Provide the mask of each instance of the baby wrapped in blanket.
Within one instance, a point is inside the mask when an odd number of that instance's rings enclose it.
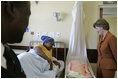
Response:
[[[88,69],[87,64],[82,64],[80,61],[74,60],[68,63],[69,71],[67,77],[76,78],[88,77],[92,77],[91,74]]]

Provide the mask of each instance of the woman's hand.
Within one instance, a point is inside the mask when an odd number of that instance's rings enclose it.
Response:
[[[59,69],[61,67],[60,63],[56,61],[53,61],[54,64],[59,66]]]
[[[51,60],[48,60],[48,62],[50,65],[50,69],[48,70],[52,70],[53,68],[53,64]]]

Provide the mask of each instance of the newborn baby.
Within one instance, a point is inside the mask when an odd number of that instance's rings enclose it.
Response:
[[[70,67],[70,71],[78,72],[78,73],[83,75],[87,77],[91,77],[91,75],[88,69],[87,64],[83,64],[80,62],[75,60],[70,62],[69,61]]]

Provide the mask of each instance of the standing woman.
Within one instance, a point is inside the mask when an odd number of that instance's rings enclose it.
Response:
[[[93,25],[94,29],[95,28],[99,35],[99,42],[97,48],[98,54],[97,69],[97,78],[113,78],[115,76],[115,72],[117,69],[117,39],[114,35],[109,32],[109,23],[104,19],[98,19]]]

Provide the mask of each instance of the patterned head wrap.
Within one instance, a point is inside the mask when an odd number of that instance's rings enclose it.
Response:
[[[48,36],[43,35],[41,38],[41,40],[43,41],[43,45],[44,44],[48,42],[54,42],[54,39]]]

